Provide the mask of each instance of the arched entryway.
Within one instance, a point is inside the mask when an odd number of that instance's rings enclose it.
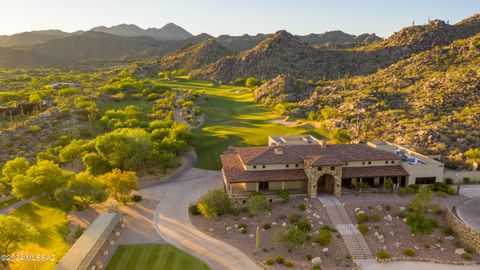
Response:
[[[326,194],[331,194],[335,193],[333,192],[335,188],[334,186],[335,184],[335,179],[332,175],[328,174],[324,174],[319,177],[317,185],[317,195]]]

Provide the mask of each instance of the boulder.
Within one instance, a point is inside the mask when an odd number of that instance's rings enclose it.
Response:
[[[322,249],[322,252],[325,253],[329,251],[330,250],[326,247]]]
[[[456,250],[455,248],[455,253],[456,255],[460,255],[460,256],[464,254],[465,252],[466,251],[462,248],[457,248]]]
[[[319,257],[314,257],[311,261],[311,263],[315,266],[320,266],[321,262],[322,264],[322,259]]]

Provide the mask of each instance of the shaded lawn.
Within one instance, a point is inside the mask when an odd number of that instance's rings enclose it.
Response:
[[[17,198],[13,198],[2,202],[0,202],[0,209],[2,209],[11,205],[19,201]]]
[[[193,131],[194,135],[194,144],[198,157],[198,161],[195,167],[206,169],[221,169],[219,157],[229,146],[251,146],[266,145],[268,141],[267,138],[270,135],[291,135],[308,133],[314,135],[318,138],[323,137],[324,132],[319,130],[314,130],[301,127],[289,127],[269,122],[278,117],[260,105],[254,102],[251,90],[245,87],[222,85],[215,85],[209,82],[201,81],[193,81],[179,79],[172,81],[160,81],[159,83],[165,85],[170,86],[176,89],[191,89],[200,90],[205,93],[205,102],[201,104],[202,109],[205,115],[205,123],[198,129]]]
[[[65,240],[69,231],[68,224],[67,212],[61,209],[47,203],[47,201],[41,200],[37,200],[23,206],[12,212],[11,215],[16,216],[21,218],[34,227],[35,227],[39,234],[37,239],[32,242],[51,251],[51,253],[56,255],[55,260],[59,261],[68,250],[70,248],[70,244]],[[55,262],[50,262],[43,264],[42,269],[54,269],[55,265]]]
[[[118,247],[106,269],[109,270],[187,270],[209,270],[210,268],[203,262],[195,257],[184,252],[170,244],[141,244],[137,245],[124,245]]]

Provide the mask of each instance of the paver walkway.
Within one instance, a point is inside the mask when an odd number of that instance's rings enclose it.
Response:
[[[0,215],[8,216],[6,215],[8,215],[15,210],[33,201],[35,199],[31,198],[33,199],[23,200],[21,200],[10,205],[4,208],[0,209]]]
[[[215,187],[222,188],[221,171],[210,171],[193,168],[174,180],[139,190],[143,197],[158,200],[160,201],[155,211],[153,219],[154,225],[159,235],[168,242],[196,256],[204,261],[214,270],[221,270],[225,269],[234,270],[261,270],[256,264],[239,250],[221,241],[215,239],[198,230],[191,224],[188,213],[188,206],[190,202],[195,202],[205,193],[209,190]]]
[[[325,208],[330,219],[332,223],[342,237],[351,256],[354,261],[358,260],[373,259],[373,255],[366,242],[363,236],[351,221],[344,207],[335,197],[331,196],[320,196],[319,199]]]

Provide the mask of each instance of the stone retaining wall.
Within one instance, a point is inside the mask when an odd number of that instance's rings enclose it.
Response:
[[[450,208],[446,208],[445,211],[446,219],[448,224],[463,242],[480,253],[480,232],[474,229],[465,223],[456,215],[455,210]]]
[[[377,262],[382,263],[392,262],[397,261],[404,261],[421,262],[425,262],[441,264],[460,265],[480,265],[480,261],[452,261],[437,259],[424,258],[414,257],[391,257],[393,258],[385,259],[377,259]]]

